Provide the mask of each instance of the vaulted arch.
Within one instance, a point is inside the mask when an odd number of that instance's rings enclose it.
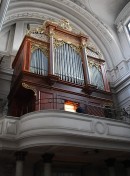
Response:
[[[70,20],[73,25],[78,29],[83,32],[84,32],[90,36],[95,42],[99,47],[103,53],[107,64],[107,69],[112,70],[119,63],[120,63],[123,57],[120,49],[117,42],[114,38],[112,34],[106,26],[88,12],[72,2],[68,0],[59,0],[49,1],[45,0],[44,3],[40,0],[32,3],[33,2],[29,0],[27,1],[12,1],[8,10],[8,12],[5,21],[4,27],[5,27],[16,22],[16,20],[20,20],[29,21],[29,20],[42,22],[42,21],[47,19],[49,18],[58,19],[64,17]]]

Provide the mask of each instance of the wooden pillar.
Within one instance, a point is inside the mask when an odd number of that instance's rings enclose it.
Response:
[[[54,27],[50,26],[49,25],[49,29],[50,41],[50,52],[49,65],[49,69],[47,70],[49,70],[48,74],[50,75],[54,75],[54,44],[53,46],[54,38]]]
[[[110,92],[110,89],[107,77],[106,76],[106,72],[105,65],[103,64],[101,64],[101,69],[104,83],[105,91]]]
[[[81,40],[82,52],[82,57],[83,69],[84,77],[85,85],[87,88],[88,84],[90,84],[90,79],[88,65],[88,60],[86,50],[86,46],[87,38],[85,38],[81,36]]]
[[[31,55],[31,44],[29,40],[26,40],[24,47],[24,52],[23,53],[24,57],[23,55],[24,59],[23,57],[24,61],[23,60],[24,63],[23,70],[25,71],[29,71],[30,67],[30,61],[31,57],[30,59]]]
[[[90,84],[90,80],[89,69],[88,60],[86,51],[87,41],[87,37],[81,36],[80,35],[81,40],[82,52],[82,59],[83,67],[84,79],[85,87],[83,89],[84,92],[88,94],[90,94],[95,91],[96,87],[96,86]]]

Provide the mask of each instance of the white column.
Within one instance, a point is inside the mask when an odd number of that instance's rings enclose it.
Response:
[[[114,167],[110,167],[108,168],[109,172],[109,176],[115,176],[115,171]]]
[[[115,159],[113,158],[109,158],[111,159],[108,159],[105,161],[108,167],[109,176],[116,176],[114,165],[115,163]]]
[[[51,163],[44,163],[44,176],[51,176]]]
[[[18,160],[17,162],[16,160],[16,176],[23,176],[23,161]]]
[[[12,50],[12,54],[15,55],[16,55],[17,52],[22,42],[24,35],[24,22],[22,21],[16,23],[14,38]]]
[[[16,159],[16,171],[15,176],[23,176],[23,172],[24,160],[27,153],[25,152],[17,152],[15,153]]]
[[[47,153],[42,156],[44,164],[44,176],[51,176],[52,175],[51,172],[51,165],[52,159],[54,155],[55,154],[49,153]]]

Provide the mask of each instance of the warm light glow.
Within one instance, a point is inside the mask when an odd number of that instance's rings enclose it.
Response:
[[[67,101],[66,103],[65,101],[64,107],[65,111],[74,112],[76,112],[77,106],[77,104],[73,102]]]

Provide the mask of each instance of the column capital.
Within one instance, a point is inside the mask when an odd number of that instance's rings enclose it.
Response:
[[[15,153],[16,159],[17,160],[24,161],[25,157],[27,154],[27,152],[23,151],[18,151]]]
[[[46,163],[51,163],[52,159],[54,156],[54,154],[52,153],[46,153],[42,155],[43,161]]]
[[[122,162],[126,168],[130,168],[130,160],[125,160]]]
[[[113,167],[115,163],[116,159],[114,158],[110,158],[106,160],[105,159],[105,163],[106,163],[108,167]]]

